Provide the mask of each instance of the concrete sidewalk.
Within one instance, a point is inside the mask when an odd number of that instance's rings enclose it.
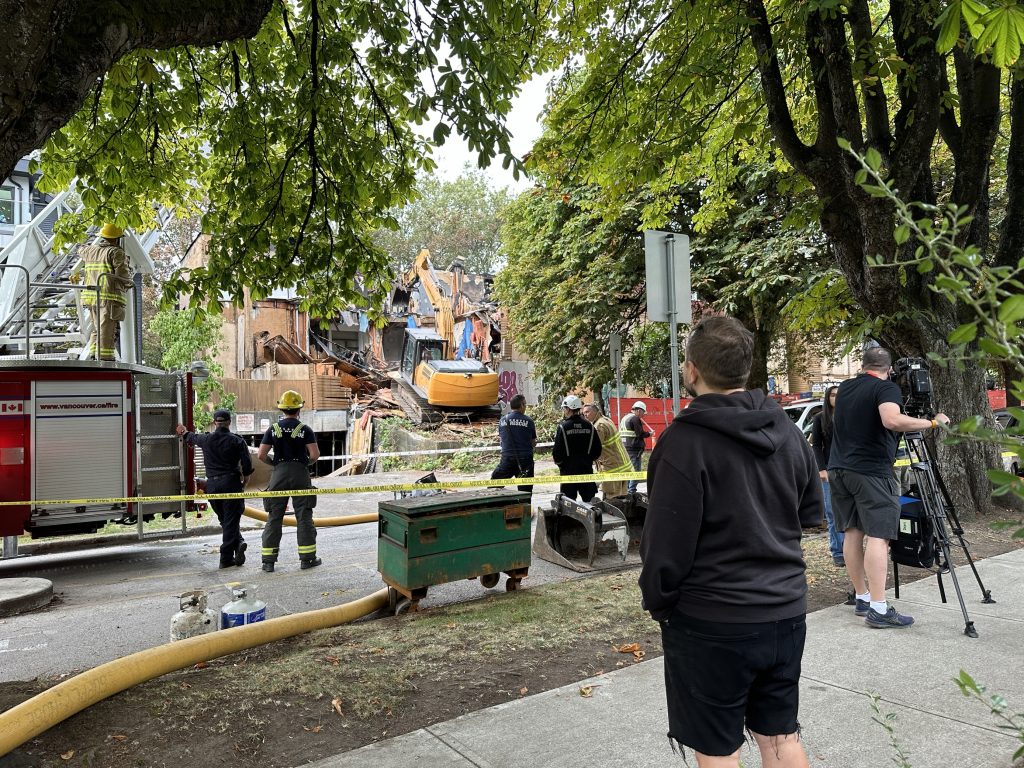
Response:
[[[1009,702],[1011,711],[1024,711],[1024,549],[982,561],[978,567],[984,583],[998,603],[984,606],[976,579],[967,567],[957,571],[970,616],[980,635],[976,640],[963,636],[963,618],[948,575],[943,578],[949,603],[942,605],[935,576],[901,588],[900,611],[914,616],[918,624],[907,630],[872,630],[854,616],[852,606],[837,606],[809,615],[801,694],[801,720],[805,742],[814,768],[871,768],[893,764],[894,753],[885,730],[873,720],[871,694],[878,694],[882,717],[893,712],[896,739],[914,768],[1008,768],[1018,743],[1013,734],[1002,732],[986,706],[963,697],[951,679],[963,669]],[[538,766],[557,768],[644,767],[683,765],[668,744],[661,660],[657,659],[573,685],[502,704],[315,763],[315,768],[524,768]],[[742,750],[743,768],[761,766],[756,746]],[[595,687],[591,698],[579,695],[582,684]]]

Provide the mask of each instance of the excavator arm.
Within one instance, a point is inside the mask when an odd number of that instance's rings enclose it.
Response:
[[[452,355],[456,346],[454,336],[454,315],[450,298],[444,290],[444,285],[438,277],[431,263],[429,251],[423,249],[419,253],[404,278],[405,288],[410,289],[418,282],[422,285],[435,312],[435,325],[437,333],[447,341],[448,354]]]

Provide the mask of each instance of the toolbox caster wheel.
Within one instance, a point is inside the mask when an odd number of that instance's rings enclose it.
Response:
[[[408,598],[402,597],[397,603],[394,609],[394,615],[397,616],[404,612],[409,611],[417,610],[418,606],[418,601],[413,601]]]
[[[388,586],[388,601],[387,612],[393,615],[397,615],[399,601],[402,597],[400,593],[392,587]]]
[[[517,591],[521,580],[517,578],[509,577],[506,581],[506,591]]]
[[[498,585],[500,573],[494,573],[490,574],[480,575],[479,580],[482,586],[487,589],[491,589]]]

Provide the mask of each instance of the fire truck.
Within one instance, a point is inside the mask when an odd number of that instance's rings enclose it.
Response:
[[[176,423],[192,423],[193,372],[164,372],[141,363],[141,276],[154,270],[149,252],[160,232],[125,233],[123,245],[135,271],[135,288],[127,294],[125,318],[120,325],[116,362],[89,359],[88,343],[93,318],[82,302],[83,287],[80,260],[75,248],[60,254],[53,252],[52,223],[67,207],[66,195],[58,195],[0,249],[0,501],[25,503],[0,506],[0,529],[4,558],[16,556],[18,537],[29,533],[33,538],[94,532],[110,522],[135,525],[141,538],[148,535],[142,524],[156,517],[181,517],[183,530],[188,502],[174,501],[141,504],[123,501],[128,497],[185,495],[194,492],[194,457],[175,434]]]

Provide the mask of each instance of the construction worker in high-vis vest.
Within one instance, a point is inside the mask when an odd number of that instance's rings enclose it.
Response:
[[[283,392],[276,406],[284,415],[264,433],[258,452],[258,459],[274,467],[267,490],[271,491],[312,489],[309,469],[319,458],[320,452],[314,431],[297,418],[304,403],[302,396],[293,389]],[[315,495],[291,496],[296,521],[298,551],[301,569],[309,569],[323,564],[316,551],[316,529],[313,522],[313,511],[317,499]],[[288,496],[264,498],[264,507],[269,517],[262,534],[262,570],[273,573],[278,558],[282,527]]]
[[[115,360],[115,339],[118,326],[125,316],[126,292],[133,287],[133,272],[127,256],[121,245],[124,230],[108,222],[102,228],[94,244],[78,249],[84,264],[84,284],[86,288],[82,292],[82,303],[90,310],[92,317],[92,329],[88,344],[88,355],[96,359],[110,361]]]
[[[601,441],[602,451],[595,464],[601,473],[620,473],[633,471],[633,467],[620,438],[619,431],[611,420],[604,416],[598,405],[591,403],[583,406],[582,416],[593,424]],[[600,487],[606,499],[627,495],[627,481],[603,481]]]

